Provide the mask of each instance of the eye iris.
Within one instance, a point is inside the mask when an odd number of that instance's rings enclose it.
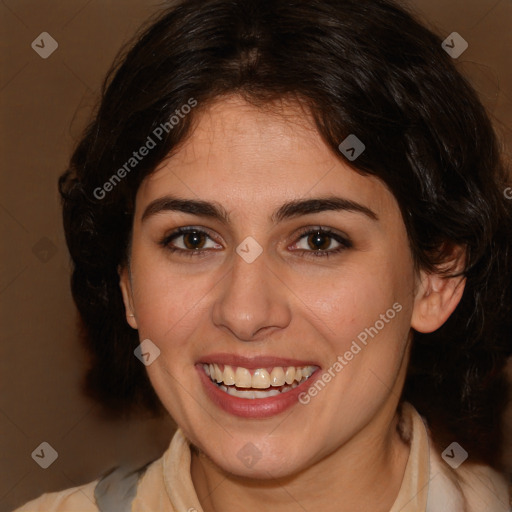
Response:
[[[189,249],[201,249],[205,242],[203,234],[196,231],[192,231],[194,232],[185,233],[183,236],[184,245]]]
[[[316,250],[324,250],[328,248],[330,244],[330,237],[320,232],[318,232],[313,234],[309,235],[308,239],[308,243],[310,247]]]

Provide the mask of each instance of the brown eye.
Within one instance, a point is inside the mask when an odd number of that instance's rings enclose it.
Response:
[[[293,245],[294,250],[297,250],[305,256],[320,257],[328,257],[353,247],[352,243],[347,237],[340,234],[329,229],[319,227],[312,229],[306,229],[300,234],[298,241]]]
[[[205,255],[209,249],[217,250],[222,249],[221,245],[216,243],[206,231],[195,228],[184,227],[177,230],[164,238],[160,241],[160,245],[170,252],[188,256],[195,255]]]
[[[192,231],[182,235],[183,239],[183,243],[186,248],[191,250],[203,248],[206,242],[206,237],[204,233],[197,231]]]
[[[308,235],[307,242],[310,248],[314,250],[327,250],[331,244],[332,237],[327,234],[323,233],[321,231]]]

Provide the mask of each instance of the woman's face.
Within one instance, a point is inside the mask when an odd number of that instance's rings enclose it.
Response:
[[[393,418],[406,370],[409,334],[414,304],[415,274],[406,232],[396,199],[378,179],[358,174],[323,142],[309,117],[294,104],[283,104],[265,112],[233,96],[217,102],[197,118],[197,128],[179,151],[142,182],[136,198],[130,268],[122,273],[122,286],[130,324],[139,330],[140,341],[149,339],[161,352],[146,369],[157,394],[184,433],[220,467],[234,474],[258,477],[289,475],[311,465],[345,445],[364,439],[379,442]],[[210,368],[225,384],[223,390],[209,378]],[[197,232],[175,233],[181,228]]]

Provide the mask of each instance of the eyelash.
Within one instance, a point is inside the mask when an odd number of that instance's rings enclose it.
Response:
[[[328,258],[334,255],[342,252],[353,247],[352,241],[329,229],[318,227],[313,228],[305,228],[298,234],[297,242],[308,235],[320,234],[333,239],[341,245],[333,250],[298,250],[303,256],[301,257],[324,258]],[[203,249],[187,250],[170,246],[170,242],[188,233],[192,233],[205,234],[208,238],[212,239],[206,231],[192,227],[186,227],[178,229],[165,237],[158,243],[163,247],[172,253],[178,252],[187,257],[200,257],[205,255],[204,253],[212,249]],[[305,252],[309,256],[304,256]]]

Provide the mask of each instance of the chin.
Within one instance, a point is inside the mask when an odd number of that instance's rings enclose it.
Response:
[[[231,439],[225,448],[217,445],[209,447],[207,443],[205,451],[213,462],[225,472],[241,478],[258,479],[265,480],[275,478],[285,478],[301,471],[308,465],[304,457],[303,448],[284,446],[280,440],[276,439],[275,444],[266,440],[259,441],[254,435],[243,439],[238,438],[236,443]],[[304,447],[304,443],[300,442],[297,446]]]

